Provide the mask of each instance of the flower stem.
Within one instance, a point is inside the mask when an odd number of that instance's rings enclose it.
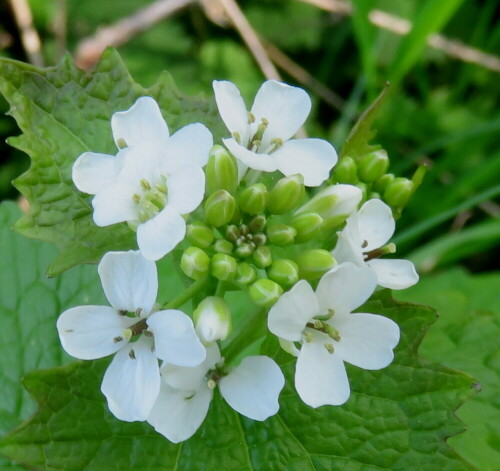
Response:
[[[208,276],[207,276],[197,280],[193,283],[185,290],[180,294],[165,305],[162,309],[173,309],[177,308],[181,306],[189,300],[203,288],[208,282]]]

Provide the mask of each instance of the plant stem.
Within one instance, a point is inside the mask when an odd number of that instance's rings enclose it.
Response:
[[[189,300],[203,288],[207,284],[208,280],[208,276],[200,279],[191,284],[191,285],[178,296],[166,304],[162,309],[174,309],[179,307]]]

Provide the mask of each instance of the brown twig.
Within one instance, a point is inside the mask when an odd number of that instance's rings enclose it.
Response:
[[[82,68],[89,68],[97,62],[105,48],[111,46],[118,46],[126,42],[135,35],[147,29],[178,11],[193,3],[196,0],[157,0],[146,7],[137,11],[133,14],[107,27],[101,28],[92,36],[81,41],[76,50],[75,57],[75,61],[78,66]]]
[[[467,62],[475,64],[496,72],[500,72],[500,57],[495,55],[486,53],[478,49],[469,46],[457,40],[451,40],[440,34],[430,34],[427,40],[427,44],[435,49],[442,51],[451,57]],[[373,25],[392,32],[399,35],[406,35],[412,30],[412,22],[383,11],[374,9],[369,14],[369,20]],[[340,0],[299,0],[304,3],[308,3],[326,11],[346,16],[352,15],[352,5],[348,2]]]
[[[27,0],[9,0],[16,24],[19,30],[22,45],[28,60],[32,64],[41,67],[43,66],[43,57],[41,51],[41,43],[40,38],[33,24],[33,19],[30,7]]]

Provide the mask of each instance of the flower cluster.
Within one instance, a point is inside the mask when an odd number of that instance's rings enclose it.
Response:
[[[72,176],[77,189],[92,196],[93,218],[98,227],[125,223],[137,234],[137,251],[105,253],[97,268],[109,306],[78,306],[61,313],[57,326],[63,348],[73,357],[89,360],[115,354],[104,376],[101,389],[113,414],[122,421],[148,421],[157,431],[176,444],[191,437],[205,420],[216,386],[231,408],[250,419],[262,421],[279,412],[279,395],[286,381],[279,366],[271,357],[257,354],[255,332],[265,326],[285,351],[296,357],[295,387],[300,398],[309,406],[340,405],[349,400],[350,388],[344,362],[373,371],[390,365],[399,337],[399,328],[392,320],[372,313],[354,312],[373,294],[377,286],[400,290],[419,281],[411,261],[379,258],[396,250],[389,242],[395,228],[394,214],[399,214],[413,192],[410,181],[387,174],[388,158],[382,150],[363,156],[338,158],[333,146],[323,139],[292,139],[308,116],[312,104],[305,91],[273,80],[263,83],[249,112],[235,84],[223,80],[212,84],[219,113],[230,135],[214,146],[211,132],[201,122],[187,125],[171,135],[157,103],[152,97],[141,97],[127,110],[112,115],[111,128],[117,148],[116,156],[87,152],[75,159]],[[156,304],[159,288],[155,262],[169,254],[185,276],[186,290],[163,305]],[[245,292],[256,306],[255,315],[235,322],[224,293],[237,290]]]

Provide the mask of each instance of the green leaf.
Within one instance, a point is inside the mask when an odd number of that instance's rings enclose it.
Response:
[[[79,266],[57,279],[47,279],[44,275],[45,268],[57,251],[54,248],[40,242],[27,239],[14,233],[10,227],[22,213],[14,203],[3,203],[0,207],[0,318],[2,327],[0,333],[0,435],[4,434],[35,411],[35,403],[21,387],[21,378],[31,370],[57,366],[68,362],[69,358],[63,352],[60,346],[55,325],[56,316],[69,306],[88,303],[89,298],[98,303],[103,297],[95,268]],[[0,469],[22,469],[17,466],[0,457]]]
[[[349,156],[356,160],[358,160],[365,155],[380,149],[380,145],[371,145],[370,141],[377,134],[372,128],[372,126],[375,116],[383,103],[388,93],[390,85],[388,82],[385,87],[377,98],[370,106],[360,117],[352,129],[341,150],[340,157]]]
[[[124,250],[136,247],[135,236],[125,223],[103,228],[95,226],[92,219],[91,196],[80,193],[73,184],[71,178],[72,164],[81,153],[88,151],[116,154],[116,149],[112,139],[110,120],[113,113],[130,107],[139,96],[152,95],[159,103],[163,114],[172,132],[191,122],[199,121],[207,124],[216,135],[221,125],[216,118],[215,105],[201,98],[189,98],[182,96],[167,73],[162,74],[157,82],[149,89],[144,89],[133,81],[116,51],[107,50],[93,72],[86,73],[76,68],[68,56],[56,67],[40,69],[10,59],[0,59],[0,90],[11,105],[10,113],[16,120],[23,134],[8,140],[11,145],[29,154],[31,161],[31,168],[15,181],[15,186],[30,200],[30,210],[16,225],[16,229],[24,235],[55,243],[61,252],[49,269],[49,275],[55,275],[76,264],[97,262],[108,250]]]
[[[257,422],[239,416],[216,394],[205,422],[193,438],[179,445],[171,444],[146,424],[118,422],[108,412],[99,388],[107,361],[81,362],[50,370],[35,372],[25,377],[25,386],[41,405],[38,413],[0,442],[0,451],[15,460],[41,470],[91,471],[134,470],[176,471],[205,470],[262,470],[401,471],[409,469],[459,471],[473,469],[447,445],[446,439],[464,429],[452,412],[468,397],[474,393],[471,377],[421,359],[416,352],[421,339],[436,316],[430,308],[395,303],[385,292],[362,308],[394,318],[402,326],[403,335],[393,364],[384,370],[371,372],[349,367],[349,372],[353,393],[348,403],[341,407],[324,407],[314,410],[299,401],[293,387],[293,363],[290,356],[281,351],[274,339],[264,342],[264,351],[275,356],[284,368],[287,378],[287,385],[281,396],[281,407],[278,415],[264,422]]]
[[[498,394],[498,379],[500,375],[500,307],[498,301],[498,288],[500,284],[500,272],[489,273],[480,275],[471,275],[460,269],[453,269],[434,276],[423,277],[417,285],[398,294],[398,298],[415,302],[432,302],[439,312],[438,320],[425,339],[421,348],[422,354],[431,359],[439,359],[449,367],[462,369],[472,374],[480,382],[482,390],[458,411],[458,416],[467,423],[468,432],[450,439],[450,444],[461,454],[481,471],[496,471],[500,462],[500,402]]]

